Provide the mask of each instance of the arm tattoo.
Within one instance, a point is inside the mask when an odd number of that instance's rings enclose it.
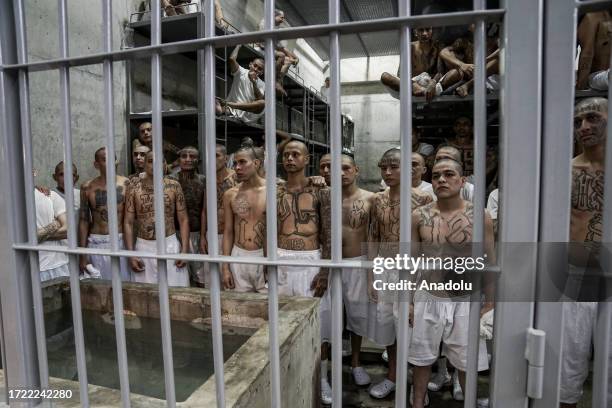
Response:
[[[87,191],[86,186],[82,188],[81,196],[79,212],[80,215],[80,219],[89,222],[90,220],[90,208],[89,199],[87,195]]]
[[[319,189],[320,215],[321,223],[320,228],[322,251],[322,257],[325,259],[331,259],[331,205],[330,188]]]
[[[49,240],[61,227],[60,222],[55,218],[51,223],[43,227],[42,227],[37,230],[37,236],[39,243]]]

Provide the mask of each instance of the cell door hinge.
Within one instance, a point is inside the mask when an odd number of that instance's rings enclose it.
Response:
[[[541,399],[543,395],[544,363],[545,361],[545,343],[546,333],[542,330],[532,328],[528,328],[526,335],[526,342],[525,357],[528,363],[527,390],[527,397],[534,399]]]

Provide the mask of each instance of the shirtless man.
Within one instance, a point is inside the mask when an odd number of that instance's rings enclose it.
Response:
[[[344,259],[355,260],[365,260],[362,244],[367,241],[367,234],[370,218],[370,213],[374,194],[358,187],[357,180],[359,173],[359,169],[356,165],[353,158],[347,155],[342,155],[342,179],[342,218],[343,222],[342,243],[342,254]],[[371,380],[368,374],[360,364],[360,350],[363,336],[367,336],[368,305],[367,296],[367,269],[342,269],[343,299],[346,314],[346,328],[350,331],[351,345],[351,372],[356,384],[362,386],[370,384]],[[331,187],[330,154],[325,154],[320,161],[320,175],[324,177],[327,185]],[[321,328],[324,347],[322,347],[322,361],[327,361],[329,354],[329,341],[331,337],[331,325]],[[323,298],[321,307],[322,313],[328,313],[327,321],[331,322],[331,302],[329,289]],[[325,386],[328,390],[329,399],[321,398],[326,402],[331,400],[331,389],[328,382]],[[327,382],[327,370],[323,379]]]
[[[425,158],[420,154],[416,152],[412,152],[412,162],[411,185],[412,187],[417,189],[424,193],[428,194],[433,197],[433,189],[431,183],[427,182],[422,179],[423,175],[427,172],[427,167],[425,162]]]
[[[222,253],[234,257],[264,257],[266,229],[266,196],[265,179],[259,176],[258,172],[261,162],[257,157],[253,147],[242,147],[234,155],[234,167],[239,184],[226,191],[223,196],[224,231]],[[265,290],[265,279],[262,265],[246,264],[222,264],[224,289],[233,289],[239,292],[259,292]]]
[[[134,173],[130,174],[128,178],[131,182],[135,178],[139,178],[144,171],[145,162],[146,154],[151,150],[147,146],[141,145],[133,149],[132,156],[132,162],[134,169]]]
[[[441,92],[436,92],[436,84],[441,76],[438,72],[437,66],[438,56],[440,50],[440,46],[438,42],[433,40],[433,29],[429,27],[415,29],[415,36],[418,40],[411,43],[411,58],[412,92],[414,96],[427,96],[429,100]],[[399,69],[397,77],[385,71],[381,76],[381,82],[395,92],[399,92],[400,86]]]
[[[189,240],[190,244],[190,251],[193,253],[199,253],[200,245],[201,211],[204,199],[205,183],[205,176],[198,173],[199,155],[199,150],[192,146],[185,146],[179,153],[179,164],[180,170],[177,176],[183,192],[188,216],[189,220],[190,232]],[[203,265],[199,262],[189,262],[189,269],[191,281],[195,283],[198,282],[198,274]]]
[[[382,192],[376,193],[371,211],[370,222],[368,237],[369,246],[368,250],[370,259],[380,255],[386,257],[395,257],[399,251],[400,227],[400,167],[401,153],[399,149],[394,148],[385,152],[380,160],[379,165],[382,177],[389,188]],[[370,298],[368,330],[368,337],[377,344],[387,347],[389,367],[387,377],[381,382],[373,386],[370,390],[370,395],[375,398],[385,398],[395,389],[396,371],[396,335],[394,315],[394,302],[387,299],[379,299],[373,288],[373,276],[370,271],[368,275],[368,294]],[[415,188],[411,189],[411,208],[417,208],[432,201],[431,197]]]
[[[468,177],[473,174],[474,160],[474,149],[473,126],[470,118],[462,116],[456,119],[453,126],[453,130],[455,134],[454,138],[446,140],[447,144],[456,148],[460,151],[462,167],[464,168],[465,176]]]
[[[232,170],[226,167],[228,158],[225,146],[218,144],[216,147],[216,179],[217,201],[217,219],[218,243],[220,251],[223,247],[223,233],[225,229],[225,222],[223,202],[223,196],[226,191],[238,184],[236,177],[236,173]],[[207,214],[206,191],[204,191],[204,196],[202,204],[200,234],[200,250],[202,254],[208,253],[208,244],[206,235],[207,229]],[[210,267],[206,262],[197,275],[197,285],[203,287],[210,287],[209,275]]]
[[[110,249],[110,239],[108,222],[109,218],[107,202],[107,183],[106,176],[107,156],[106,147],[97,149],[94,155],[94,166],[99,172],[99,176],[82,184],[80,194],[81,202],[80,206],[79,237],[79,245],[82,247]],[[117,175],[114,185],[116,189],[117,209],[117,226],[119,234],[119,248],[123,250],[123,226],[125,197],[130,181],[125,177]],[[107,256],[91,255],[81,255],[79,266],[82,272],[87,271],[87,265],[90,264],[99,271],[103,279],[112,280],[111,258]],[[125,258],[120,258],[120,269],[122,280],[131,281]],[[117,161],[113,163],[117,168]]]
[[[603,199],[605,146],[607,133],[608,101],[604,98],[587,98],[576,103],[574,113],[574,134],[584,151],[572,160],[572,186],[570,228],[570,263],[569,268],[572,273],[566,285],[568,294],[572,288],[580,288],[583,283],[578,275],[586,264],[595,266],[598,258],[598,247],[602,237],[603,225]],[[582,395],[582,386],[588,374],[592,335],[595,325],[597,313],[597,302],[575,302],[576,296],[571,295],[569,300],[563,302],[564,314],[563,349],[561,369],[561,379],[560,400],[562,408],[575,408]]]
[[[155,253],[157,248],[156,243],[153,174],[154,153],[150,152],[146,155],[145,170],[145,177],[139,179],[131,185],[128,191],[124,225],[127,249],[132,250]],[[177,181],[164,177],[163,182],[166,254],[188,253],[189,245],[189,220],[181,186]],[[129,261],[132,272],[133,281],[144,283],[158,283],[157,259],[130,257]],[[169,286],[189,286],[189,276],[185,261],[177,260],[173,261],[167,261],[167,281]],[[180,226],[181,243],[177,240],[175,225],[175,216]],[[135,220],[139,226],[136,235],[133,228]]]
[[[441,50],[439,56],[447,72],[438,81],[442,88],[444,90],[465,80],[465,82],[454,90],[460,97],[466,97],[473,86],[475,65],[474,64],[474,46],[470,35],[454,40],[453,44]],[[491,76],[499,74],[499,52],[498,39],[494,37],[489,37],[486,42],[487,46],[485,64],[487,79],[487,87],[495,89],[498,82],[496,78]],[[471,34],[474,30],[473,23],[469,28]]]
[[[431,373],[431,365],[438,359],[440,343],[443,343],[442,352],[457,370],[461,388],[465,390],[465,371],[467,367],[467,356],[470,298],[470,291],[456,292],[420,289],[416,289],[411,306],[410,323],[413,328],[410,342],[408,361],[414,365],[413,373],[414,394],[412,398],[414,408],[422,408],[428,404],[427,391]],[[414,252],[421,254],[446,257],[452,255],[457,251],[464,253],[471,250],[473,223],[473,204],[461,198],[460,192],[465,179],[462,175],[461,165],[454,160],[444,159],[436,162],[432,170],[432,184],[438,200],[413,211],[412,218],[412,241],[421,242],[422,247]],[[446,282],[449,278],[454,280],[469,279],[466,275],[459,275],[452,271],[425,271],[417,284],[417,288],[423,283]],[[493,260],[493,224],[489,215],[485,212],[484,228],[485,232],[484,247],[488,262]],[[478,371],[486,370],[488,366],[486,346],[484,340],[480,338],[478,361]],[[481,311],[481,316],[493,308],[493,285],[485,284],[485,302]],[[454,251],[451,255],[448,251],[449,247]]]
[[[581,48],[578,66],[578,71],[576,85],[576,89],[581,90],[591,88],[604,91],[608,89],[608,80],[610,57],[610,36],[612,33],[612,16],[608,10],[598,12],[586,13],[582,20],[578,26],[577,34],[578,42]]]

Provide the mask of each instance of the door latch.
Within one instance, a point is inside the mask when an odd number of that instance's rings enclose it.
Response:
[[[545,359],[545,343],[546,333],[542,330],[531,328],[527,328],[526,341],[525,357],[528,362],[527,391],[527,397],[534,399],[541,399],[543,395],[544,363]]]

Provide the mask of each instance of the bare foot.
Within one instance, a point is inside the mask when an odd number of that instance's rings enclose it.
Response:
[[[221,99],[217,98],[215,101],[215,109],[216,115],[222,115],[224,111],[222,104],[223,103],[224,105],[224,101]]]
[[[458,87],[455,91],[458,96],[462,97],[462,98],[467,96],[469,93],[468,87],[465,85],[461,85],[463,86]]]

